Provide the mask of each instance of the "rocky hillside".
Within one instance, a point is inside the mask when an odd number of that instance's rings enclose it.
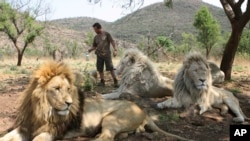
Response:
[[[141,38],[149,35],[151,36],[166,35],[170,35],[172,32],[175,40],[179,40],[181,36],[181,33],[186,32],[190,32],[195,33],[195,29],[193,26],[194,16],[197,11],[200,7],[204,5],[208,7],[210,11],[213,15],[218,21],[221,25],[222,31],[230,31],[230,25],[224,12],[223,9],[204,3],[200,0],[175,0],[173,9],[168,8],[162,3],[157,3],[144,8],[138,10],[114,22],[110,23],[96,19],[83,17],[56,20],[51,22],[59,24],[74,30],[83,31],[91,31],[91,25],[95,22],[99,22],[103,24],[106,30],[110,31],[115,36],[120,39],[126,39],[124,40],[134,41],[141,40]]]

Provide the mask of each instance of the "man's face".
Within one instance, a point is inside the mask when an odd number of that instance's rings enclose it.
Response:
[[[93,28],[96,34],[97,32],[97,34],[101,33],[101,29],[96,28],[98,27],[93,27]]]

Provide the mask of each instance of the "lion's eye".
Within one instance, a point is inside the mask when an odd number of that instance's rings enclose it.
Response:
[[[54,87],[55,90],[59,91],[60,89],[60,87]]]
[[[68,88],[68,92],[69,91],[72,89]]]

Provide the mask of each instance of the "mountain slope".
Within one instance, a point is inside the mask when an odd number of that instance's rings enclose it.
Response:
[[[134,41],[139,41],[142,37],[164,35],[168,36],[173,33],[174,40],[178,41],[181,37],[181,33],[186,32],[190,32],[195,33],[195,29],[193,26],[194,16],[198,9],[203,5],[207,6],[212,14],[218,21],[221,25],[222,31],[230,31],[230,25],[224,12],[223,9],[204,3],[200,0],[175,0],[173,9],[168,8],[162,3],[157,3],[144,8],[138,10],[112,23],[109,23],[95,19],[87,18],[81,17],[83,18],[60,19],[62,20],[51,21],[60,24],[72,29],[77,30],[89,31],[92,25],[95,21],[102,23],[105,29],[113,34],[117,38],[125,40]]]

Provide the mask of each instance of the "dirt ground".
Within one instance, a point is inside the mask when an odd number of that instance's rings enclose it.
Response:
[[[170,109],[158,110],[154,108],[157,102],[160,102],[168,98],[166,97],[162,98],[158,98],[144,99],[132,96],[126,95],[120,99],[127,99],[133,101],[146,111],[149,115],[153,116],[157,116],[159,118],[155,122],[160,128],[171,133],[175,134],[191,139],[201,141],[229,141],[229,127],[232,122],[233,114],[229,113],[225,116],[220,116],[219,110],[215,109],[201,116],[194,113],[189,113],[183,109]],[[6,75],[0,75],[1,88],[0,91],[0,132],[4,131],[10,127],[11,127],[15,119],[15,116],[18,111],[16,111],[17,107],[17,102],[18,98],[27,85],[29,80],[27,75],[10,76]],[[223,87],[233,92],[239,100],[243,111],[250,118],[250,81],[249,74],[243,74],[247,77],[240,77],[241,75],[235,74],[233,75],[240,76],[230,82],[226,82],[217,86]],[[148,129],[146,133],[140,134],[131,134],[124,139],[118,139],[121,141],[174,141],[174,139],[167,137],[157,133],[153,133]],[[109,93],[113,89],[112,84],[111,78],[107,78],[106,88],[95,86],[94,91],[101,93]],[[173,74],[163,74],[172,78],[173,78]],[[87,138],[79,138],[73,140],[87,140]],[[93,92],[87,92],[87,94],[93,94]]]

